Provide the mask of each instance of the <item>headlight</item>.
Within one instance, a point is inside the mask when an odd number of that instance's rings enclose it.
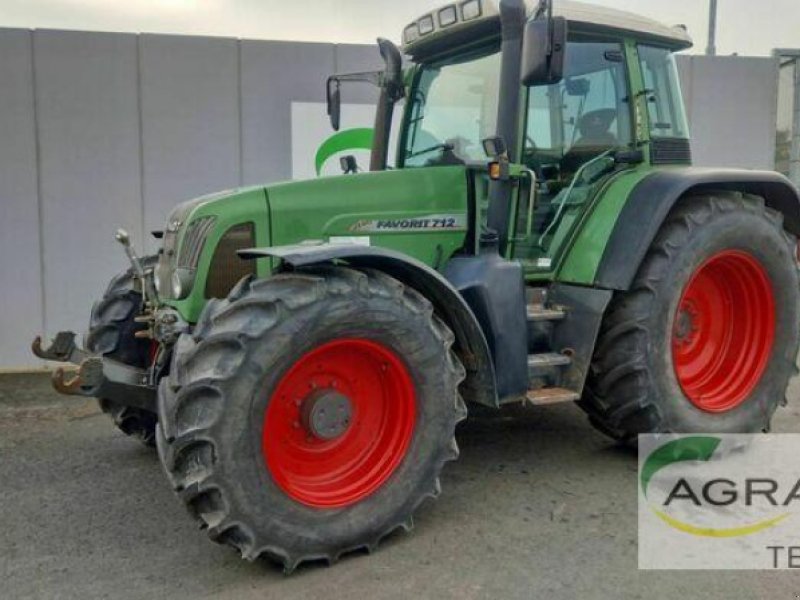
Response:
[[[172,275],[171,286],[172,298],[176,300],[181,300],[188,296],[190,291],[191,291],[194,279],[194,271],[182,268],[177,268]]]

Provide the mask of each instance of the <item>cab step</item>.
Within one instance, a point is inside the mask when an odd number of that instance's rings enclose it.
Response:
[[[561,320],[565,318],[566,312],[559,308],[545,307],[541,305],[533,305],[529,304],[527,307],[527,319],[532,322],[555,321]]]
[[[580,394],[572,390],[561,388],[542,388],[534,390],[527,391],[527,400],[536,406],[547,406],[561,403],[579,401]]]
[[[551,353],[530,354],[528,357],[528,366],[529,370],[535,370],[537,369],[564,366],[571,364],[571,358],[565,354]]]

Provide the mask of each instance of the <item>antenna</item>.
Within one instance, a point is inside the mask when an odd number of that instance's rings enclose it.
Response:
[[[710,0],[709,13],[709,21],[708,44],[706,54],[710,56],[716,56],[716,40],[717,18],[717,0]]]

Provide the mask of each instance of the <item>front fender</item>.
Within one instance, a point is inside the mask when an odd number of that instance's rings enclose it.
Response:
[[[349,244],[332,244],[324,243],[315,245],[292,245],[241,250],[238,254],[245,259],[272,257],[281,259],[284,266],[299,267],[337,261],[342,261],[354,267],[372,268],[384,272],[424,295],[434,306],[435,311],[446,323],[455,335],[454,350],[466,368],[467,376],[461,387],[466,400],[493,407],[499,406],[495,371],[489,347],[479,323],[470,307],[456,289],[438,272],[421,262],[402,253],[378,247]]]

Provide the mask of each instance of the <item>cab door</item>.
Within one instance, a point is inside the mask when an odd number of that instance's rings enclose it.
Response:
[[[513,229],[515,233],[510,250],[511,257],[522,262],[527,273],[545,275],[553,270],[570,231],[583,214],[599,184],[614,168],[614,153],[618,150],[629,150],[634,147],[630,86],[622,40],[599,39],[571,40],[567,49],[564,79],[558,84],[530,87],[527,94],[521,162],[530,170],[529,177],[522,177]],[[530,181],[535,179],[537,185],[535,205],[530,203]]]

